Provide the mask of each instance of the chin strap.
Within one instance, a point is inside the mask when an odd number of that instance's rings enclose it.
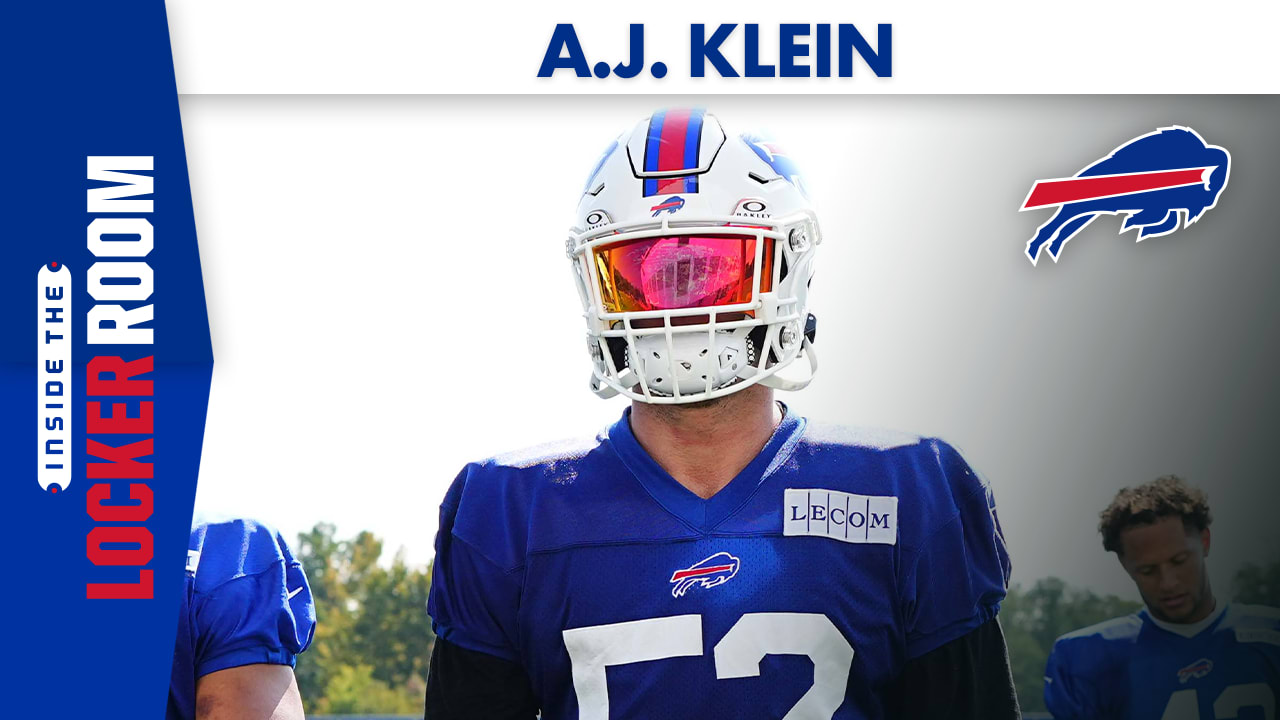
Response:
[[[784,377],[784,373],[790,374],[791,369],[797,367],[798,363],[794,361],[786,368],[759,381],[761,385],[782,391],[794,391],[802,389],[810,383],[816,373],[818,362],[815,349],[808,336],[803,338],[801,351],[796,359],[807,358],[808,362],[807,372],[802,367],[803,377]]]
[[[619,391],[606,383],[599,377],[593,375],[590,379],[589,385],[591,390],[599,397],[605,399],[611,398],[618,395]]]

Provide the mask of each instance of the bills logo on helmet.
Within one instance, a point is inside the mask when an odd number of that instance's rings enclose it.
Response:
[[[710,588],[723,584],[736,575],[740,565],[739,559],[725,552],[719,552],[687,568],[675,571],[669,581],[673,583],[672,596],[678,598],[682,596],[692,587],[697,586]]]
[[[1036,181],[1019,210],[1058,207],[1053,216],[1039,228],[1026,247],[1026,255],[1034,265],[1042,248],[1047,245],[1050,257],[1056,262],[1065,244],[1101,214],[1126,215],[1120,233],[1137,228],[1139,241],[1172,233],[1181,226],[1189,226],[1214,207],[1229,178],[1230,155],[1224,148],[1207,144],[1200,135],[1190,128],[1175,126],[1160,129],[1129,141],[1071,177]]]
[[[1205,657],[1177,671],[1177,675],[1180,684],[1184,684],[1191,679],[1196,679],[1205,677],[1213,670],[1213,662]]]
[[[615,139],[606,149],[599,158],[589,176],[583,190],[584,193],[594,193],[599,191],[596,181],[603,166],[619,145]]]
[[[745,134],[740,137],[755,153],[762,160],[779,176],[792,184],[807,197],[803,181],[798,168],[784,149],[777,143],[758,135]]]
[[[685,204],[685,200],[678,196],[673,196],[665,201],[652,207],[653,217],[656,217],[664,212],[673,214],[682,208]]]

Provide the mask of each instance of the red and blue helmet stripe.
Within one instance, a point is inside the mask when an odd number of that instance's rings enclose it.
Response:
[[[645,172],[669,172],[685,170],[695,170],[698,166],[705,109],[691,108],[661,110],[653,114],[649,123],[643,168]],[[644,179],[644,196],[679,193],[698,193],[698,179],[696,174],[679,176]]]

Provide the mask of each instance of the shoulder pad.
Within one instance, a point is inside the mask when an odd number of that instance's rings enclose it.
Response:
[[[1135,642],[1144,622],[1137,613],[1110,619],[1064,634],[1058,639],[1057,643],[1069,642],[1074,643],[1109,642]]]
[[[918,435],[892,430],[878,428],[856,427],[814,422],[810,421],[805,434],[805,441],[819,445],[859,448],[875,451],[882,451],[918,444],[923,439]]]

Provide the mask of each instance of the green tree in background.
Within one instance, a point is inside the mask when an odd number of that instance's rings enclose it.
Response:
[[[1280,607],[1280,558],[1263,565],[1248,563],[1242,566],[1235,575],[1233,583],[1233,596],[1235,600],[1242,603],[1263,605],[1273,607]]]
[[[318,628],[311,648],[298,659],[296,674],[307,713],[418,713],[422,712],[427,664],[434,639],[425,610],[430,581],[430,568],[410,568],[398,552],[387,568],[379,565],[383,543],[367,530],[348,540],[337,540],[333,524],[321,523],[298,536],[297,553],[307,575],[316,606]]]
[[[1140,603],[1125,600],[1115,596],[1099,596],[1088,590],[1071,588],[1060,579],[1051,577],[1038,580],[1028,591],[1016,585],[1011,589],[1002,607],[1000,618],[1006,638],[1017,693],[1023,712],[1044,711],[1043,694],[1043,678],[1045,666],[1055,640],[1065,633],[1133,612],[1141,607]]]
[[[316,703],[324,714],[386,713],[391,714],[421,714],[423,702],[421,697],[412,697],[406,689],[397,690],[380,681],[373,678],[374,667],[362,664],[353,667],[342,663],[330,678],[322,698]]]

